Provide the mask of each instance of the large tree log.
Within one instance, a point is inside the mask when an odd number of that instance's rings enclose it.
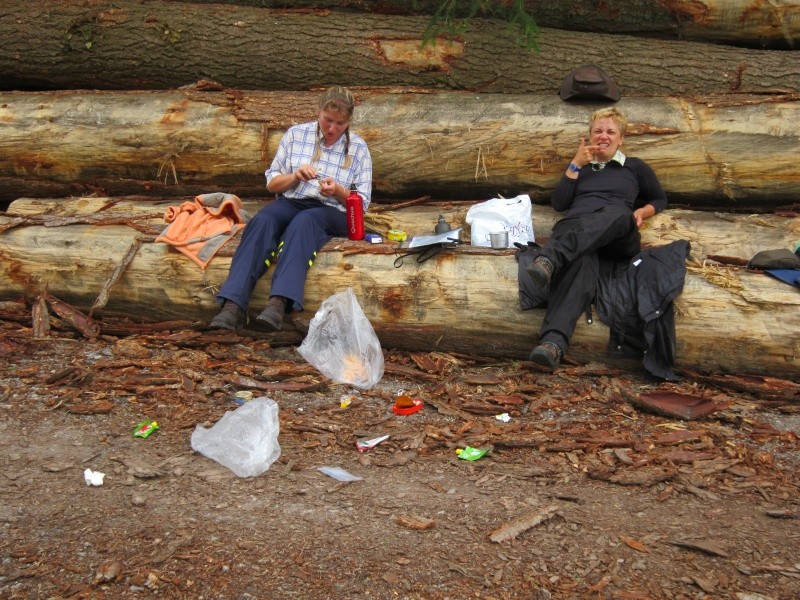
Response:
[[[556,93],[564,77],[577,66],[591,62],[605,66],[626,95],[653,95],[725,93],[780,93],[800,91],[800,62],[797,51],[765,51],[683,41],[654,41],[630,36],[540,29],[538,53],[517,46],[501,20],[478,20],[457,41],[421,48],[421,35],[428,21],[426,17],[387,16],[337,11],[292,11],[212,4],[187,5],[165,1],[108,0],[6,0],[0,7],[0,84],[6,89],[34,88],[163,89],[188,84],[200,78],[211,78],[232,87],[270,90],[301,89],[333,83],[351,86],[409,85],[503,93]]]
[[[768,2],[749,0],[674,0],[667,2],[660,0],[608,0],[587,2],[583,0],[526,0],[525,6],[539,27],[563,29],[577,31],[613,32],[637,35],[656,36],[695,41],[732,44],[760,48],[796,48],[800,42],[800,2],[796,0],[775,0]],[[220,3],[271,8],[344,8],[390,15],[432,15],[442,6],[443,0],[396,0],[389,2],[382,0],[296,0],[289,2],[282,0],[181,0],[193,3]],[[469,14],[470,2],[456,3],[455,17],[464,18]],[[481,17],[492,16],[484,11],[477,14]]]
[[[191,88],[166,92],[76,92],[0,93],[0,201],[31,195],[61,196],[99,192],[114,196],[147,194],[190,196],[219,189],[246,197],[265,196],[263,173],[288,125],[314,117],[317,92],[201,92]],[[412,93],[361,89],[353,127],[368,140],[374,163],[375,198],[406,198],[429,195],[441,198],[472,198],[529,193],[536,199],[547,199],[586,131],[588,114],[597,106],[565,103],[554,96],[457,93]],[[624,98],[619,104],[631,121],[624,149],[652,164],[672,202],[696,207],[715,206],[729,210],[786,205],[800,198],[796,159],[800,145],[800,103],[795,96],[783,98],[747,96],[689,100],[674,98]]]
[[[544,311],[520,311],[517,289],[517,266],[512,252],[464,246],[418,266],[414,261],[394,269],[394,246],[334,239],[320,253],[307,283],[305,311],[290,318],[302,333],[324,298],[352,286],[384,346],[420,350],[435,349],[524,358],[533,346]],[[699,270],[688,273],[685,290],[677,302],[678,365],[683,367],[796,377],[800,372],[800,312],[798,291],[765,275],[736,271],[725,273]],[[139,244],[143,233],[125,225],[79,225],[47,227],[43,224],[15,227],[0,235],[0,299],[31,298],[45,289],[55,296],[87,311],[131,248]],[[216,309],[212,295],[227,275],[232,247],[226,246],[205,271],[165,244],[143,243],[116,283],[108,289],[108,303],[95,315],[127,315],[140,319],[210,319]],[[580,359],[597,360],[604,356],[609,330],[596,319],[593,324],[579,323],[570,352]],[[253,311],[265,304],[269,294],[269,276],[260,280],[253,297]],[[731,222],[720,218],[716,224],[723,240]],[[83,212],[91,212],[86,202],[80,200]],[[48,217],[55,226],[62,217]],[[12,218],[0,216],[0,225]]]
[[[640,230],[644,246],[656,246],[682,239],[691,242],[692,257],[698,262],[706,260],[709,256],[747,261],[761,250],[794,247],[800,240],[800,217],[791,215],[714,213],[679,209],[669,209],[645,221]],[[181,200],[138,197],[119,198],[101,197],[75,198],[19,198],[12,203],[4,218],[0,218],[0,232],[19,217],[21,225],[33,225],[45,222],[53,225],[85,222],[93,218],[97,224],[134,223],[143,234],[159,232],[165,227],[164,214],[169,207],[177,206]],[[405,208],[395,208],[391,205],[373,206],[366,216],[367,229],[385,236],[389,229],[405,230],[409,236],[432,235],[440,214],[454,228],[462,228],[461,240],[470,241],[470,227],[466,220],[467,212],[474,202],[425,201]],[[549,237],[556,221],[564,215],[547,206],[536,206],[532,209],[532,223],[536,239],[540,241]],[[271,200],[244,200],[244,209],[253,215]],[[234,245],[226,249],[226,254],[232,254]]]

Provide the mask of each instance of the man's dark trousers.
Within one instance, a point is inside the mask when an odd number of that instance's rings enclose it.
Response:
[[[292,200],[279,195],[276,200],[259,211],[246,225],[241,241],[233,257],[228,278],[223,284],[217,296],[218,301],[231,300],[246,311],[255,285],[266,272],[270,265],[277,262],[269,294],[287,297],[295,309],[301,310],[307,273],[312,265],[320,248],[333,237],[343,237],[347,235],[347,230],[345,213],[315,200]]]

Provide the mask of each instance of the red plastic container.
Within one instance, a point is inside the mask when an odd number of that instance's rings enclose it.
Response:
[[[365,236],[363,214],[363,205],[361,196],[357,192],[354,183],[346,200],[346,213],[348,233],[348,238],[352,240],[363,240]]]

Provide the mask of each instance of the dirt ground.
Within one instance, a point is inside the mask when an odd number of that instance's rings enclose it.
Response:
[[[799,391],[793,383],[766,379],[688,378],[678,384],[657,383],[634,364],[624,371],[602,364],[568,365],[550,375],[530,363],[445,354],[415,354],[384,349],[386,373],[368,392],[330,382],[304,361],[293,346],[280,346],[264,334],[175,329],[86,338],[65,327],[34,338],[30,316],[0,318],[0,524],[0,595],[4,598],[427,598],[791,599],[800,597]],[[248,389],[278,402],[281,457],[261,476],[244,478],[191,449],[190,436],[198,424],[208,427],[237,406],[235,393]],[[685,421],[643,412],[627,401],[634,395],[658,389],[713,399],[718,410],[703,419]],[[393,414],[392,406],[400,390],[424,402],[422,410],[406,417]],[[320,472],[322,466],[339,466],[362,480],[344,483]],[[161,427],[146,439],[132,436],[138,422],[155,418]],[[469,446],[490,450],[478,461],[459,460],[455,450]],[[382,435],[390,438],[361,454],[355,441]],[[85,469],[105,473],[102,486],[86,485]]]

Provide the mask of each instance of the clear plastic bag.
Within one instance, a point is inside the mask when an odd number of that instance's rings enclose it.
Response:
[[[254,477],[264,472],[280,457],[281,451],[278,441],[279,425],[278,404],[268,397],[259,397],[244,404],[235,410],[226,412],[218,422],[210,428],[197,426],[191,436],[192,449],[232,470],[238,477]]]
[[[352,288],[345,291],[335,294],[324,301],[310,323],[308,334],[298,349],[303,358],[327,377],[338,383],[345,383],[364,389],[372,388],[382,378],[384,371],[384,360],[379,340],[356,298]]]

